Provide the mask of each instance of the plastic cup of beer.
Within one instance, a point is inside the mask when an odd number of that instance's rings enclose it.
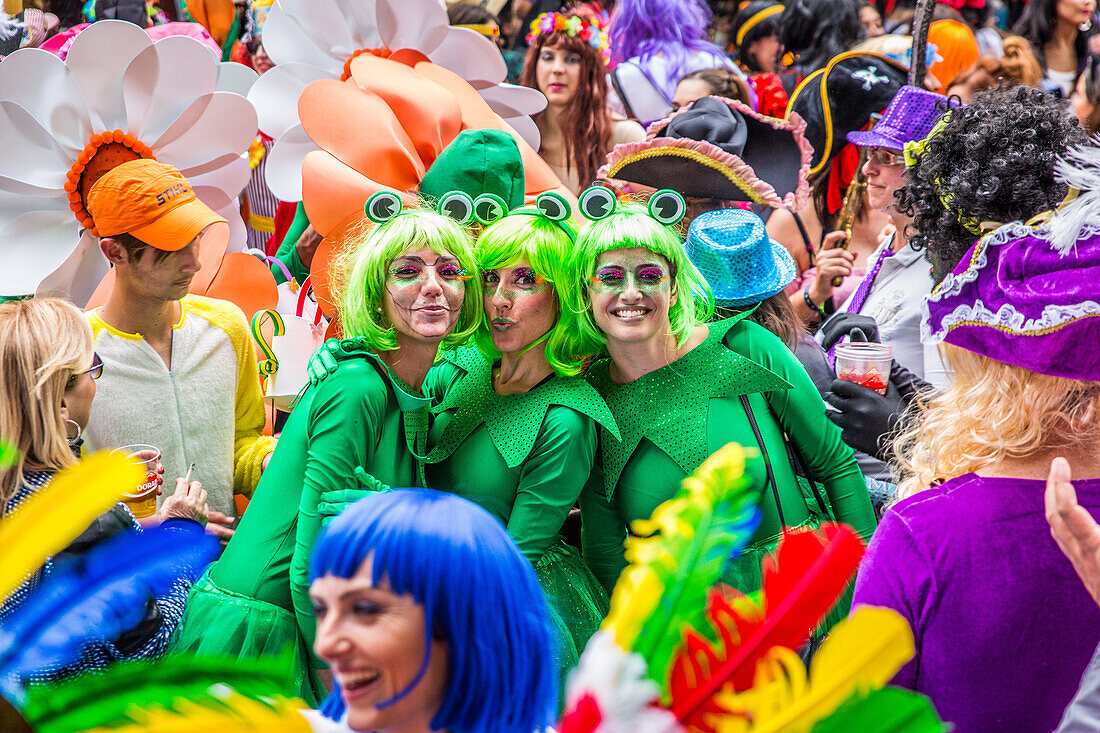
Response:
[[[140,484],[131,492],[127,492],[123,496],[124,502],[136,518],[145,518],[155,514],[157,506],[157,491],[163,482],[158,471],[162,455],[160,449],[154,446],[145,444],[135,444],[121,447],[112,451],[112,455],[124,455],[144,468],[145,472]]]
[[[894,346],[870,342],[851,342],[841,344],[836,347],[836,370],[838,378],[858,384],[885,395],[890,374]]]

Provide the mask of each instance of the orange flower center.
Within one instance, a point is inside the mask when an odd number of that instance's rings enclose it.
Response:
[[[91,230],[94,235],[99,236],[85,203],[88,192],[94,183],[106,173],[122,163],[143,158],[157,160],[149,147],[124,131],[116,130],[92,135],[89,141],[73,163],[67,174],[64,189],[67,193],[70,204],[70,208],[81,225]]]
[[[394,52],[387,48],[364,48],[356,51],[348,59],[344,65],[341,77],[341,81],[345,81],[351,78],[351,62],[360,55],[366,53],[382,58],[389,58]]]

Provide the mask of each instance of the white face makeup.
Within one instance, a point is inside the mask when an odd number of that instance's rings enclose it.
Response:
[[[448,253],[439,254],[426,247],[415,250],[411,248],[390,262],[387,269],[384,304],[384,311],[389,321],[399,333],[418,341],[440,341],[454,330],[461,311],[465,293],[465,280],[468,276],[454,256]]]
[[[665,337],[669,330],[669,309],[676,299],[669,263],[664,257],[642,247],[610,250],[599,255],[589,286],[595,323],[609,340],[630,343]]]
[[[445,642],[434,640],[426,650],[424,608],[410,595],[397,595],[385,587],[374,587],[369,559],[348,579],[327,575],[314,581],[309,591],[318,625],[314,650],[328,663],[341,690],[348,711],[347,722],[351,730],[387,733],[414,730],[426,730],[445,697],[448,671],[448,650]],[[383,705],[408,688],[419,672],[426,651],[430,653],[427,671],[411,692],[394,705]]]
[[[503,354],[519,352],[549,331],[554,325],[558,312],[557,298],[552,286],[539,276],[525,260],[521,260],[508,267],[487,270],[482,273],[484,293],[483,304],[487,323],[494,347]]]

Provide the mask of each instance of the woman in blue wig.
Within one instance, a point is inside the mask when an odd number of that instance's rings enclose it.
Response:
[[[355,731],[418,733],[442,730],[452,733],[534,733],[552,724],[557,698],[552,631],[547,607],[533,570],[498,521],[483,509],[455,495],[420,489],[401,489],[373,494],[351,506],[322,531],[312,554],[310,594],[317,620],[315,650],[334,672],[335,689],[323,707],[323,714]]]

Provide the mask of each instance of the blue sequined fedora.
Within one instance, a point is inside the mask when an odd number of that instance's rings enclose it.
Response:
[[[705,213],[695,218],[689,229],[685,245],[688,256],[710,284],[717,305],[725,307],[745,306],[758,303],[783,291],[794,279],[796,272],[796,262],[786,248],[768,236],[763,220],[753,212],[740,209],[722,209]]]

